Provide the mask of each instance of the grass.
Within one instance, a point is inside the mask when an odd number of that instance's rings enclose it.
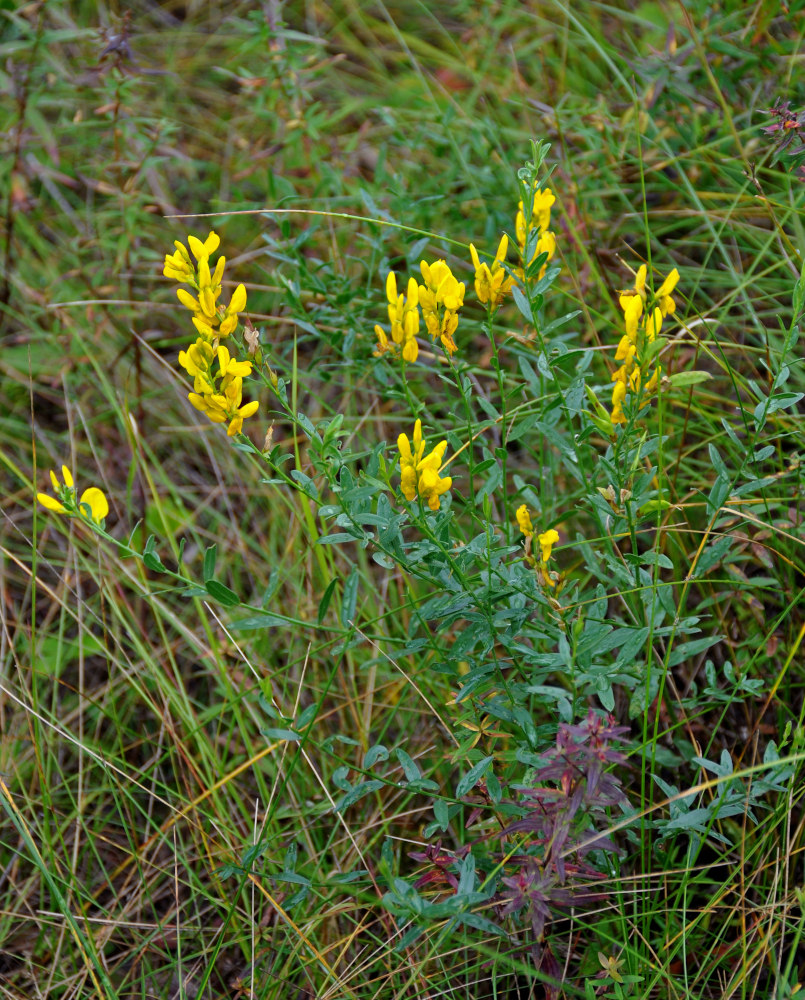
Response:
[[[642,4],[290,4],[142,3],[127,16],[102,3],[0,4],[3,106],[0,438],[3,478],[0,734],[0,988],[5,997],[505,998],[590,996],[796,998],[805,969],[801,899],[803,708],[802,402],[779,394],[805,392],[795,329],[805,187],[762,129],[778,96],[802,106],[800,5]],[[573,844],[609,829],[620,853],[597,849],[586,858],[605,879],[592,901],[565,906],[555,892],[541,942],[523,913],[502,914],[500,897],[472,900],[508,874],[524,842],[499,830],[518,816],[519,788],[549,786],[544,758],[561,726],[607,707],[628,730],[612,768],[629,802],[577,816]],[[176,357],[191,334],[161,264],[173,241],[215,227],[227,258],[226,296],[243,280],[268,364],[287,384],[287,408],[265,383],[246,431],[258,449],[240,448],[191,408]],[[539,337],[509,299],[488,329],[473,291],[467,244],[492,252],[517,211],[517,170],[532,156],[531,137],[548,140],[560,272],[539,311]],[[581,375],[607,408],[623,318],[616,298],[645,259],[658,280],[678,267],[677,312],[663,329],[665,371],[708,373],[709,380],[668,389],[614,446],[586,417]],[[420,362],[406,369],[373,355],[373,324],[385,321],[384,279],[442,255],[468,286],[455,369],[422,338]],[[359,488],[382,480],[419,415],[432,445],[446,437],[454,482],[449,518],[412,513],[396,551],[362,535],[383,508]],[[37,507],[32,496],[62,464],[109,496],[108,538]],[[526,563],[513,512],[525,501],[539,530],[560,530],[551,563],[565,578],[555,597]],[[140,557],[149,535],[180,583]],[[273,422],[272,460],[258,453]],[[404,505],[389,491],[389,518]]]

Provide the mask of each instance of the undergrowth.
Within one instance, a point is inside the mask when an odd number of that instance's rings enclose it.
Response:
[[[132,9],[54,1],[1,8],[4,108],[2,279],[3,638],[0,713],[0,983],[6,996],[343,998],[795,997],[802,994],[803,540],[801,127],[805,97],[794,73],[802,34],[800,6],[645,3],[621,10],[591,2],[422,6],[143,3]]]

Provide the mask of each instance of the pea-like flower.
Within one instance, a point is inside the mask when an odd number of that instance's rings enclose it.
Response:
[[[230,422],[227,431],[228,436],[233,436],[241,432],[244,420],[254,414],[260,405],[256,400],[242,406],[242,379],[239,375],[234,377],[228,376],[222,385],[222,392],[208,395],[201,395],[191,392],[188,397],[192,405],[201,412],[205,413],[212,422],[219,423]]]
[[[413,438],[413,447],[406,434],[402,433],[398,438],[401,472],[401,489],[407,501],[412,502],[418,495],[427,500],[430,509],[436,511],[440,508],[440,497],[451,488],[453,478],[440,476],[440,470],[448,442],[444,439],[426,456],[426,442],[422,435],[421,420],[416,420]]]
[[[543,564],[547,564],[551,557],[553,545],[559,542],[559,533],[554,529],[549,529],[548,531],[541,533],[536,537],[541,551],[541,559]]]
[[[428,332],[434,341],[439,340],[451,356],[457,349],[453,336],[458,326],[458,311],[463,305],[465,285],[456,279],[446,261],[442,259],[430,264],[423,260],[419,266],[425,283],[419,285],[419,302]]]
[[[55,472],[50,471],[50,478],[56,497],[42,492],[37,492],[37,500],[47,509],[58,513],[77,514],[100,525],[109,512],[108,502],[103,492],[98,487],[91,487],[85,490],[77,501],[73,477],[69,469],[63,464],[62,469],[63,485],[59,480]]]
[[[492,264],[488,265],[481,261],[474,245],[470,243],[470,251],[475,271],[475,288],[479,301],[494,311],[510,291],[514,283],[514,279],[506,273],[503,263],[506,257],[508,248],[508,237],[504,234],[501,239]]]
[[[524,267],[526,268],[543,253],[547,255],[547,259],[540,269],[538,279],[543,277],[547,269],[547,262],[554,256],[556,249],[556,241],[554,233],[550,231],[551,217],[551,208],[556,199],[551,189],[535,187],[533,191],[531,211],[527,220],[523,202],[519,201],[515,224],[515,231]],[[525,261],[530,234],[537,229],[539,234],[529,260]],[[517,272],[522,276],[522,269]]]
[[[622,364],[613,375],[612,408],[610,418],[611,424],[625,424],[627,419],[622,406],[628,393],[638,393],[642,387],[644,393],[656,392],[662,368],[656,362],[656,352],[646,354],[647,360],[642,360],[645,350],[660,334],[664,317],[676,311],[676,304],[671,294],[680,279],[676,267],[671,271],[652,297],[647,286],[648,267],[643,263],[637,270],[632,288],[620,293],[619,304],[624,313],[625,335],[621,337],[614,359]]]
[[[388,313],[391,330],[391,342],[382,326],[376,325],[374,329],[378,339],[378,344],[374,354],[379,356],[387,352],[401,355],[404,360],[414,363],[418,356],[418,345],[416,339],[420,326],[420,317],[418,308],[419,292],[415,279],[409,278],[406,294],[398,293],[395,271],[390,271],[386,280],[386,291],[388,303]]]
[[[528,508],[526,504],[521,504],[516,511],[516,519],[521,532],[526,538],[532,537],[534,532],[533,525]]]

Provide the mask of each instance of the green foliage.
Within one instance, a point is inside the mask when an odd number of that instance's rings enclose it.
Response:
[[[0,839],[2,976],[20,996],[424,997],[453,991],[472,996],[796,997],[805,972],[795,861],[802,849],[802,431],[803,183],[778,141],[781,101],[799,109],[797,7],[689,4],[684,21],[671,5],[458,5],[448,13],[418,6],[149,4],[122,18],[103,4],[0,5],[3,107],[0,321],[3,335],[4,611],[0,792],[9,831]],[[160,267],[173,240],[218,231],[227,260],[224,299],[246,284],[249,322],[227,341],[233,357],[253,359],[247,394],[261,406],[233,438],[186,402],[191,383],[175,360],[195,335]],[[383,286],[443,257],[465,290],[452,332],[429,333],[421,289],[417,358],[402,357]],[[110,498],[109,515],[38,508],[32,498],[63,463]],[[417,467],[402,481],[398,439],[422,422],[425,462],[445,443],[431,480]],[[629,356],[621,294],[642,299]],[[474,291],[473,243],[500,301]],[[371,331],[389,319],[388,351]]]

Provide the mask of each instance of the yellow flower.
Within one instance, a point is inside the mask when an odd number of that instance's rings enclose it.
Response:
[[[527,538],[532,537],[534,532],[533,525],[528,508],[526,504],[522,504],[516,511],[516,519],[521,532]]]
[[[390,271],[386,280],[386,291],[388,303],[388,314],[391,327],[392,346],[381,327],[375,325],[375,331],[378,337],[378,350],[374,353],[378,356],[386,351],[393,353],[399,352],[406,362],[415,362],[418,356],[418,346],[416,338],[420,325],[420,319],[418,307],[419,291],[415,279],[409,278],[406,294],[398,293],[395,272]]]
[[[638,294],[633,295],[622,295],[620,298],[620,304],[624,311],[624,317],[626,333],[632,343],[636,343],[638,326],[643,310],[643,300]]]
[[[531,211],[529,222],[526,219],[522,200],[518,204],[518,210],[515,222],[516,237],[523,253],[524,253],[528,234],[534,227],[546,232],[550,226],[551,208],[556,199],[550,188],[541,189],[536,187],[533,194]]]
[[[234,376],[245,377],[252,374],[252,362],[247,360],[243,361],[238,361],[232,358],[227,348],[223,346],[218,346],[217,355],[220,369],[219,373],[221,377]]]
[[[439,340],[450,355],[457,351],[453,337],[458,325],[458,311],[463,305],[465,285],[457,280],[445,260],[441,259],[429,264],[423,260],[419,266],[425,283],[418,287],[419,302],[428,332],[434,341]]]
[[[254,414],[259,406],[258,400],[242,405],[242,378],[238,376],[227,376],[222,385],[222,392],[209,395],[200,395],[196,393],[190,393],[188,399],[194,407],[207,415],[212,422],[221,423],[229,421],[228,436],[233,436],[241,432],[244,420]]]
[[[645,327],[646,337],[649,342],[653,342],[660,331],[663,319],[663,313],[659,307],[655,307],[652,314],[646,317]]]
[[[238,314],[245,309],[247,298],[246,290],[244,284],[239,284],[233,294],[229,304],[226,308],[223,319],[221,321],[219,329],[219,336],[224,337],[229,336],[237,327],[239,320]]]
[[[76,503],[74,481],[69,469],[63,464],[62,469],[63,486],[59,481],[55,473],[51,470],[50,477],[54,491],[58,494],[58,499],[41,492],[37,492],[37,499],[43,506],[52,511],[60,513],[75,513],[100,524],[109,512],[109,506],[106,498],[102,491],[96,487],[90,487],[83,492],[80,498]]]
[[[194,280],[195,275],[195,271],[186,248],[178,241],[173,241],[177,251],[172,255],[166,255],[164,265],[163,272],[164,276],[180,282],[188,283]]]
[[[404,433],[398,436],[398,446],[400,454],[401,478],[401,489],[406,499],[411,502],[419,495],[428,502],[430,509],[437,511],[440,507],[439,497],[448,491],[452,484],[452,477],[441,477],[439,472],[447,445],[447,440],[441,441],[426,457],[425,452],[426,442],[421,433],[421,420],[416,420],[412,444]]]
[[[188,236],[188,244],[197,261],[208,260],[211,254],[215,252],[220,244],[220,237],[212,230],[204,242],[191,235]]]
[[[445,493],[452,487],[452,477],[440,477],[438,471],[427,466],[420,474],[418,488],[420,495],[427,500],[429,508],[434,511],[438,511],[440,507],[439,497]]]
[[[421,420],[416,420],[413,438],[413,450],[406,434],[401,433],[398,438],[398,448],[400,452],[401,480],[401,488],[404,496],[409,502],[415,499],[417,492],[417,480],[416,471],[417,465],[424,453],[425,442],[422,436],[421,425]]]
[[[551,557],[552,549],[553,545],[559,541],[559,536],[557,530],[551,529],[546,532],[539,534],[537,540],[540,546],[542,563],[546,564]]]
[[[506,257],[508,246],[508,237],[504,234],[501,239],[491,267],[480,260],[475,246],[470,243],[470,251],[475,271],[475,289],[479,300],[482,304],[489,305],[491,310],[495,310],[514,285],[514,280],[511,276],[507,276],[503,263]]]
[[[610,419],[613,424],[621,424],[626,423],[626,419],[622,405],[626,395],[626,385],[624,380],[618,379],[613,387],[612,400],[612,411]]]
[[[213,392],[213,385],[210,370],[214,356],[212,347],[204,338],[198,338],[194,344],[186,351],[179,352],[179,363],[194,379],[194,388],[196,392]]]
[[[676,304],[671,294],[679,280],[679,272],[675,267],[665,279],[656,293],[658,304],[663,316],[675,312]]]

